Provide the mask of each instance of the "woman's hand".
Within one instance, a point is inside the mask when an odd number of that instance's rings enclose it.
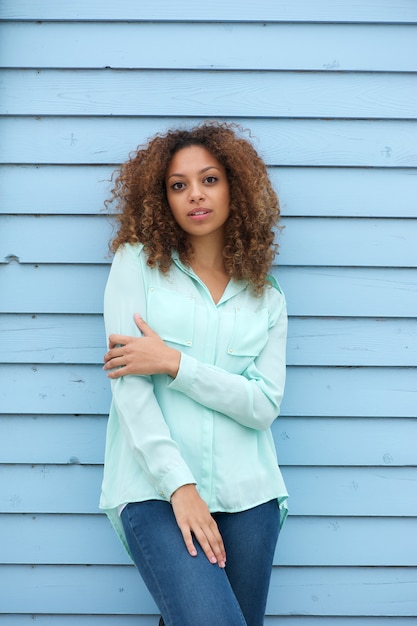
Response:
[[[142,337],[136,337],[114,334],[109,336],[109,350],[104,357],[105,364],[103,369],[109,372],[108,377],[114,379],[130,374],[141,375],[168,374],[174,378],[177,374],[180,362],[180,352],[166,345],[157,333],[151,329],[139,315],[135,314],[134,319],[136,324],[142,333]]]
[[[225,568],[226,558],[225,550],[222,539],[216,523],[210,513],[206,504],[199,495],[194,484],[188,484],[181,487],[172,494],[171,498],[171,502],[176,520],[184,539],[189,555],[196,556],[197,552],[193,543],[192,534],[193,534],[211,563],[217,563],[221,568]]]

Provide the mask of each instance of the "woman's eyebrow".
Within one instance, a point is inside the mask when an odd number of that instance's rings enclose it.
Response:
[[[213,165],[209,165],[211,166],[208,166],[199,171],[198,174],[202,174],[211,169],[215,169],[219,171],[221,169]],[[186,174],[178,173],[173,173],[168,176],[168,179],[172,177],[186,177]]]

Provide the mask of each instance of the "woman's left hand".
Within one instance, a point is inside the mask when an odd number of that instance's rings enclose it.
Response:
[[[108,371],[108,378],[115,379],[129,374],[140,375],[167,374],[175,378],[179,368],[181,352],[169,347],[165,343],[157,333],[151,329],[139,315],[135,314],[134,319],[136,324],[142,333],[142,337],[137,337],[113,334],[109,338],[109,350],[104,357],[104,370]]]

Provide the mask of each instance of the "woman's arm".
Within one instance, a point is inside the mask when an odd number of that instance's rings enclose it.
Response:
[[[167,374],[175,379],[179,369],[181,354],[178,350],[171,348],[161,339],[159,335],[150,328],[136,312],[134,318],[137,327],[142,333],[140,339],[128,336],[115,334],[109,336],[109,350],[104,356],[104,370],[108,371],[108,377],[113,380],[130,374],[139,375]]]
[[[234,374],[215,366],[203,363],[183,353],[178,373],[169,386],[193,399],[207,407],[226,415],[244,426],[258,430],[266,430],[278,416],[284,391],[286,375],[286,353],[287,319],[285,300],[282,299],[281,308],[278,312],[276,323],[270,329],[267,343],[260,353],[250,364],[242,374]]]
[[[109,371],[109,377],[115,379],[126,374],[137,374],[166,373],[172,377],[169,387],[181,392],[205,406],[224,414],[245,426],[260,430],[268,428],[279,413],[285,382],[286,366],[285,362],[287,326],[287,318],[285,301],[282,297],[279,309],[276,313],[276,321],[270,329],[267,343],[261,352],[242,374],[234,374],[215,366],[203,363],[192,357],[182,353],[179,361],[178,352],[168,347],[162,340],[139,316],[135,314],[135,321],[143,336],[139,339],[129,336],[116,335],[111,337],[110,349],[105,357],[105,369]],[[124,344],[120,348],[115,345]]]
[[[116,409],[122,431],[136,459],[159,495],[171,501],[176,519],[184,538],[187,549],[192,556],[196,553],[191,534],[196,537],[210,561],[224,567],[225,553],[221,536],[207,506],[198,494],[193,475],[182,457],[178,446],[171,436],[154,393],[153,383],[150,376],[118,376],[112,383],[113,402]],[[106,331],[109,334],[127,333],[138,337],[140,333],[130,312],[144,307],[146,302],[140,263],[134,252],[127,247],[116,253],[105,291],[104,312]],[[179,353],[169,348],[157,337],[149,337],[152,345],[149,351],[150,356],[157,344],[166,348],[167,361],[170,365],[170,371],[178,370]],[[144,336],[141,340],[147,342]]]
[[[183,484],[196,482],[182,457],[178,446],[172,439],[168,428],[154,394],[153,384],[150,377],[121,377],[112,381],[113,403],[116,409],[122,431],[136,459],[158,493],[168,499],[174,491]],[[132,307],[144,306],[146,300],[139,262],[130,249],[126,247],[116,253],[105,290],[104,303],[104,317],[106,333],[128,333],[137,337],[141,334],[129,313]]]

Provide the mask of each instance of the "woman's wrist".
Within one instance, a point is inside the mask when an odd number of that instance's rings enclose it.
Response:
[[[180,365],[181,356],[181,352],[173,348],[168,348],[165,368],[165,373],[166,373],[173,378],[177,376]]]
[[[194,483],[187,483],[177,488],[171,495],[170,499],[171,503],[176,497],[179,497],[187,495],[193,495],[197,493],[196,486]]]

